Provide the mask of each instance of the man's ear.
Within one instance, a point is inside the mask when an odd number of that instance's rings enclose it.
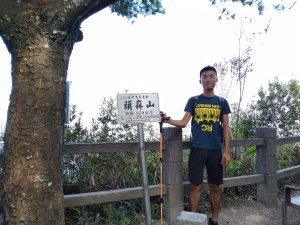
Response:
[[[199,81],[200,84],[202,84],[201,79]]]

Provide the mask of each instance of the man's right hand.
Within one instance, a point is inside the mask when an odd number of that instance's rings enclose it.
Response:
[[[171,117],[169,117],[166,115],[167,114],[162,111],[160,111],[160,115],[164,122],[165,121],[170,120]]]

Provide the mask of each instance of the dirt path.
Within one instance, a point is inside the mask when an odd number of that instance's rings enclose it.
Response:
[[[219,224],[222,225],[282,225],[281,210],[281,205],[279,202],[278,207],[268,208],[254,200],[244,200],[238,204],[231,206],[223,207],[221,211]],[[300,225],[300,213],[295,210],[291,208],[288,208],[288,225]]]
[[[222,206],[219,219],[219,225],[282,225],[281,206],[280,200],[278,203],[278,206],[269,208],[260,203],[255,200],[251,199],[238,198],[228,203],[224,206]],[[300,212],[295,209],[288,207],[288,225],[300,225]],[[160,225],[159,221],[155,221],[152,225]]]
[[[228,205],[222,208],[221,211],[219,221],[219,225],[282,225],[281,210],[281,205],[279,202],[278,207],[266,208],[263,204],[258,202],[254,200],[249,200],[241,199],[239,202],[233,205]],[[300,213],[296,210],[288,207],[288,225],[300,225]],[[152,225],[160,225],[159,221],[155,221]]]

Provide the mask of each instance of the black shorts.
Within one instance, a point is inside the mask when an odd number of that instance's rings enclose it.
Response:
[[[202,184],[203,182],[203,177],[204,169],[206,166],[207,175],[207,179],[208,183],[216,184],[219,185],[223,183],[223,165],[221,164],[222,158],[222,152],[221,150],[209,149],[203,149],[192,147],[192,148],[189,155],[188,172],[189,170],[189,182],[193,184]]]

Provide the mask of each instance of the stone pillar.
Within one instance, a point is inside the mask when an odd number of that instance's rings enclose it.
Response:
[[[166,187],[166,194],[163,198],[163,216],[167,223],[171,225],[176,223],[176,220],[178,216],[183,210],[184,193],[183,190],[183,162],[183,154],[182,150],[183,146],[182,139],[182,129],[173,127],[163,128],[163,155],[162,159],[163,163],[163,183]]]
[[[256,128],[256,138],[264,138],[264,146],[256,146],[256,173],[264,175],[264,183],[257,184],[257,201],[264,203],[268,207],[273,207],[278,206],[278,200],[277,189],[278,191],[276,173],[277,175],[276,146],[276,129],[274,128],[262,127],[264,128]]]

